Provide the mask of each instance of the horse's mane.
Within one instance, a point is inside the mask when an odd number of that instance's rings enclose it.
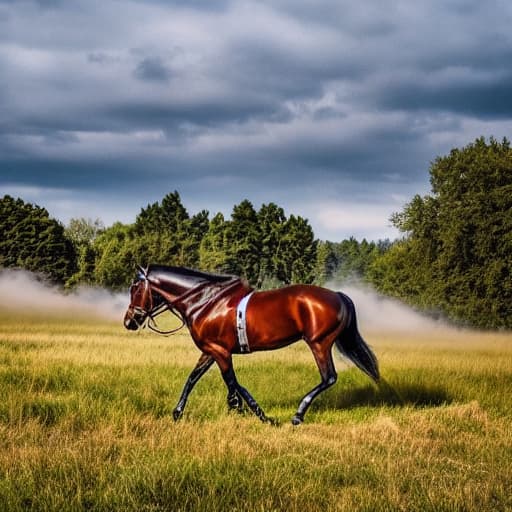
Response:
[[[190,285],[197,284],[201,282],[221,283],[233,280],[238,278],[238,276],[209,273],[185,267],[160,265],[156,264],[150,264],[147,269],[147,276],[154,279],[162,279],[164,280],[172,276],[178,277],[184,282]]]

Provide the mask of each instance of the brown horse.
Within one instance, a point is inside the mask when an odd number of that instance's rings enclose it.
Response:
[[[152,265],[147,269],[140,268],[137,277],[130,289],[131,301],[124,318],[124,324],[127,329],[136,330],[147,321],[154,326],[154,316],[167,309],[179,316],[187,326],[194,341],[202,354],[187,381],[173,415],[176,421],[182,416],[188,397],[194,386],[215,361],[218,365],[228,390],[228,404],[230,408],[241,410],[244,400],[261,421],[270,421],[249,392],[238,383],[233,367],[232,355],[247,351],[243,342],[247,340],[251,351],[280,349],[303,338],[311,349],[321,375],[321,383],[304,396],[292,420],[292,424],[300,424],[313,399],[336,382],[337,377],[332,358],[333,344],[360,369],[377,382],[379,378],[378,363],[373,353],[358,332],[354,304],[347,295],[312,285],[294,285],[268,291],[254,292],[246,282],[238,277],[211,274],[184,268]],[[250,294],[245,315],[245,325],[237,327],[237,316],[243,313],[237,309],[242,299]],[[238,333],[245,327],[244,340]]]

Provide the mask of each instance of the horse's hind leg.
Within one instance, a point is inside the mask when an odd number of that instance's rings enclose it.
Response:
[[[261,421],[272,423],[272,420],[267,417],[264,412],[248,390],[238,383],[232,364],[232,361],[230,357],[229,361],[223,361],[224,364],[219,364],[223,378],[228,388],[228,406],[233,409],[241,410],[241,398],[245,401],[251,410]]]
[[[322,378],[322,382],[314,388],[307,394],[303,398],[300,403],[296,413],[292,419],[292,424],[297,425],[301,424],[304,420],[304,416],[314,399],[321,393],[333,385],[337,381],[337,376],[332,357],[332,342],[328,343],[329,339],[322,342],[309,344],[314,356]]]

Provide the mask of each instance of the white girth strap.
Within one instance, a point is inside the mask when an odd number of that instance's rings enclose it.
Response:
[[[240,347],[242,353],[249,353],[250,349],[247,336],[246,325],[246,309],[250,298],[254,292],[251,292],[243,298],[240,302],[237,307],[237,327],[238,339]]]

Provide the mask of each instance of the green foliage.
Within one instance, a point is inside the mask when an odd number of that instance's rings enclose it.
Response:
[[[204,230],[204,217],[208,217],[207,212],[202,212],[197,218],[191,219],[181,201],[180,194],[176,191],[166,195],[161,201],[148,206],[140,212],[136,219],[134,227],[134,235],[140,240],[139,247],[132,247],[134,256],[146,264],[150,262],[157,262],[185,266],[193,266],[198,264],[198,247],[201,234]]]
[[[253,285],[259,287],[292,282],[312,282],[314,278],[314,265],[316,257],[316,241],[312,230],[307,220],[293,215],[287,220],[283,209],[272,203],[265,205],[257,212],[251,202],[246,200],[235,206],[229,221],[220,212],[210,220],[206,209],[190,217],[182,202],[177,191],[165,196],[161,203],[154,203],[142,209],[133,225],[115,224],[111,227],[96,233],[94,239],[81,247],[79,259],[80,268],[69,284],[91,282],[114,289],[124,288],[128,285],[132,277],[135,264],[159,263],[179,266],[198,267],[205,270],[243,276]],[[85,232],[83,223],[75,222],[73,228],[77,233]]]
[[[199,251],[202,239],[204,238],[209,229],[209,213],[207,210],[203,210],[191,217],[189,222],[185,226],[188,236],[186,236],[183,245],[182,244],[184,254],[188,254],[189,256],[188,261],[190,261],[189,266],[199,266]]]
[[[65,231],[56,221],[51,220],[45,210],[6,196],[1,202],[0,243],[0,265],[21,267],[46,273],[70,287],[81,284],[98,285],[113,289],[126,288],[131,281],[135,265],[154,263],[200,268],[211,271],[239,275],[258,287],[267,287],[284,283],[314,281],[317,242],[307,220],[293,215],[287,219],[282,208],[273,203],[265,205],[257,212],[250,201],[244,200],[234,207],[229,221],[220,212],[210,220],[206,209],[190,217],[177,191],[165,196],[162,200],[142,208],[134,223],[129,225],[118,223],[105,229],[100,220],[72,219]]]
[[[432,194],[424,197],[415,196],[402,212],[393,215],[392,222],[407,236],[375,262],[370,271],[371,280],[379,290],[398,297],[418,306],[431,309],[439,309],[450,318],[481,327],[512,328],[512,150],[507,139],[499,143],[491,138],[488,144],[483,137],[463,148],[452,150],[448,156],[437,158],[430,168]]]
[[[368,281],[368,274],[371,266],[377,257],[385,253],[391,243],[387,240],[375,242],[368,242],[365,238],[359,243],[355,238],[351,237],[338,243],[329,242],[320,242],[318,249],[315,273],[318,284],[324,284],[331,280],[339,282],[344,282],[353,280],[360,281]]]
[[[281,255],[285,247],[281,247],[281,243],[286,227],[286,217],[283,209],[274,203],[263,204],[258,212],[257,216],[260,233],[261,245],[259,264],[259,272],[258,283],[263,287],[269,287],[278,280]]]
[[[99,219],[94,220],[82,218],[71,218],[67,227],[66,225],[65,232],[66,236],[72,241],[76,248],[84,245],[91,244],[98,235],[105,229],[102,221]]]
[[[67,287],[71,288],[78,284],[95,285],[95,276],[96,252],[92,245],[93,244],[85,244],[79,248],[78,261],[77,259],[78,271],[70,277],[66,283]]]
[[[314,233],[307,220],[299,216],[291,215],[284,226],[283,234],[280,245],[280,257],[277,263],[277,278],[281,281],[287,284],[294,283],[310,283],[314,281],[314,273],[316,258],[317,242],[314,238]]]
[[[226,235],[226,228],[227,224],[222,213],[217,213],[209,223],[208,229],[200,242],[199,255],[199,265],[201,269],[209,271],[215,271],[224,273],[228,273],[228,245]]]
[[[179,193],[175,191],[165,196],[160,203],[156,202],[143,208],[132,225],[115,224],[98,235],[91,246],[95,254],[94,280],[97,284],[115,289],[126,288],[133,276],[133,271],[136,264],[147,265],[151,263],[160,263],[172,265],[194,267],[199,265],[199,249],[201,242],[209,227],[208,212],[204,210],[191,217],[183,205]]]
[[[0,267],[23,268],[44,275],[52,281],[62,284],[76,271],[77,262],[76,252],[71,240],[67,238],[63,227],[59,222],[50,218],[48,212],[44,209],[6,195],[0,201]]]
[[[203,238],[200,248],[200,267],[208,270],[234,274],[244,276],[252,285],[265,288],[285,283],[300,282],[313,282],[317,242],[308,221],[300,217],[291,216],[287,219],[282,208],[273,203],[263,204],[257,213],[248,199],[233,208],[231,219],[226,221],[220,213],[211,220],[208,231]]]
[[[73,243],[75,251],[78,256],[77,263],[78,267],[77,272],[70,277],[66,283],[66,287],[72,287],[79,283],[82,284],[92,285],[96,282],[94,275],[96,258],[97,254],[93,244],[98,235],[104,231],[104,225],[100,219],[93,220],[82,218],[72,218],[65,230],[65,234]]]
[[[323,285],[333,278],[337,268],[338,263],[335,252],[335,243],[328,241],[319,241],[317,247],[317,255],[315,269],[316,284]]]
[[[237,275],[245,277],[254,285],[259,273],[259,256],[261,249],[260,233],[256,211],[250,201],[244,200],[239,205],[235,205],[231,216],[231,220],[226,226],[226,235],[228,247],[227,256],[227,262],[228,272]]]
[[[118,289],[126,287],[133,277],[133,269],[138,257],[146,251],[150,251],[152,246],[151,241],[148,237],[143,238],[135,237],[133,226],[125,225],[116,222],[114,225],[107,229],[100,235],[96,239],[94,243],[94,249],[96,253],[96,262],[94,271],[95,281],[98,285],[113,289]],[[146,242],[142,248],[141,239]]]

